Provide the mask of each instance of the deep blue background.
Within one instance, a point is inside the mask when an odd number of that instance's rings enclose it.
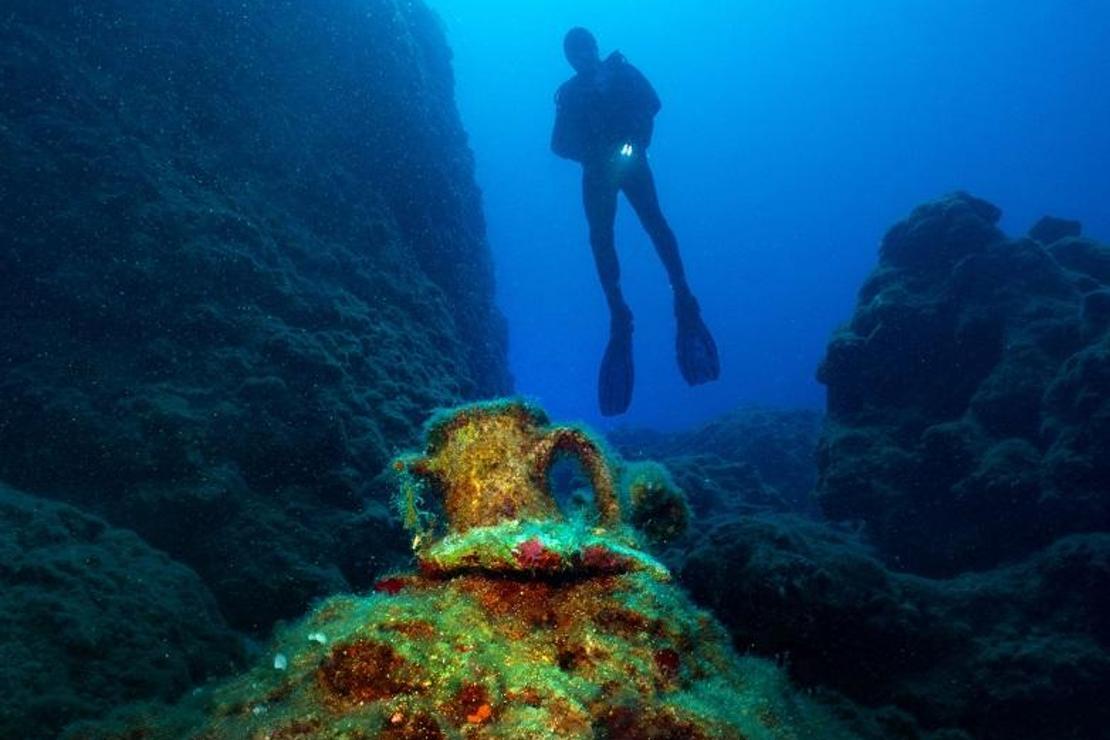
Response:
[[[604,427],[596,413],[596,374],[609,323],[587,243],[577,165],[556,159],[548,150],[555,88],[572,73],[562,57],[561,38],[572,25],[586,25],[598,35],[603,54],[618,48],[653,81],[663,101],[652,157],[663,205],[681,243],[689,274],[722,351],[723,377],[717,384],[690,390],[682,383],[673,359],[673,318],[665,274],[626,203],[617,225],[625,291],[636,316],[637,387],[631,411],[617,423],[683,426],[744,403],[821,406],[824,392],[812,379],[830,332],[852,312],[857,286],[875,263],[877,243],[886,229],[919,202],[964,188],[1001,206],[1007,231],[1019,235],[1044,213],[1082,219],[1087,235],[1110,240],[1110,4],[1101,0],[1027,0],[784,2],[621,0],[539,0],[522,4],[484,0],[429,0],[443,17],[456,58],[459,105],[476,154],[499,281],[499,299],[510,323],[512,367],[520,392],[536,397],[559,419],[578,418]]]

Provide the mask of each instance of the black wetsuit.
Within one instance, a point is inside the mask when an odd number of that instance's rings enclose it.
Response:
[[[630,331],[631,314],[622,297],[619,285],[620,271],[615,247],[614,226],[618,193],[623,191],[650,237],[665,267],[676,295],[689,293],[676,239],[661,211],[652,174],[646,156],[652,138],[654,119],[661,106],[658,96],[646,78],[619,53],[612,53],[591,75],[578,74],[560,87],[556,97],[557,113],[551,147],[558,156],[583,163],[583,195],[592,248],[603,289],[616,326],[628,322]]]

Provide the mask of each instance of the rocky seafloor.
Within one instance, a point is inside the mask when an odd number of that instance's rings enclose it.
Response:
[[[381,576],[407,567],[410,541],[389,507],[397,486],[386,465],[415,442],[433,409],[512,391],[472,161],[454,105],[449,51],[435,19],[421,3],[344,0],[322,9],[255,2],[109,0],[92,6],[11,2],[0,20],[0,595],[5,629],[0,636],[0,737],[40,738],[132,702],[169,702],[188,692],[196,712],[211,680],[273,663],[269,639],[288,640],[325,597],[371,589]],[[963,193],[921,206],[888,233],[852,318],[832,339],[818,375],[828,388],[828,414],[747,407],[680,435],[623,429],[609,441],[626,461],[658,460],[689,503],[686,533],[668,525],[673,505],[637,521],[681,587],[722,625],[761,692],[778,706],[818,704],[859,735],[902,738],[1106,737],[1110,708],[1101,698],[1110,673],[1110,248],[1084,237],[1077,223],[1047,218],[1019,239],[1000,232],[998,208]],[[672,716],[651,725],[620,711],[565,736],[681,737]],[[457,726],[474,735],[494,714],[468,699]],[[665,654],[645,672],[664,694],[674,668]]]

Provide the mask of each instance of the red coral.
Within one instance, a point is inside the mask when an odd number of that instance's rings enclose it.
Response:
[[[616,553],[603,545],[591,545],[582,550],[582,563],[584,568],[590,571],[606,573],[616,573],[629,570],[629,563],[627,558]]]
[[[374,590],[379,593],[384,593],[391,596],[395,595],[405,588],[407,584],[405,579],[396,577],[382,579],[376,582],[374,586]]]
[[[474,725],[481,724],[490,719],[493,713],[489,695],[485,687],[479,684],[466,684],[458,691],[453,700],[445,709],[447,714],[452,718],[456,725]]]
[[[563,559],[558,553],[549,549],[536,537],[519,544],[513,551],[518,564],[522,567],[532,570],[538,570],[553,571],[559,569],[563,564]]]

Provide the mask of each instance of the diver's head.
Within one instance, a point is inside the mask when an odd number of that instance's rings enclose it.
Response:
[[[597,68],[600,64],[598,45],[596,39],[590,31],[581,27],[574,27],[564,37],[564,49],[567,60],[578,73],[590,72]]]

